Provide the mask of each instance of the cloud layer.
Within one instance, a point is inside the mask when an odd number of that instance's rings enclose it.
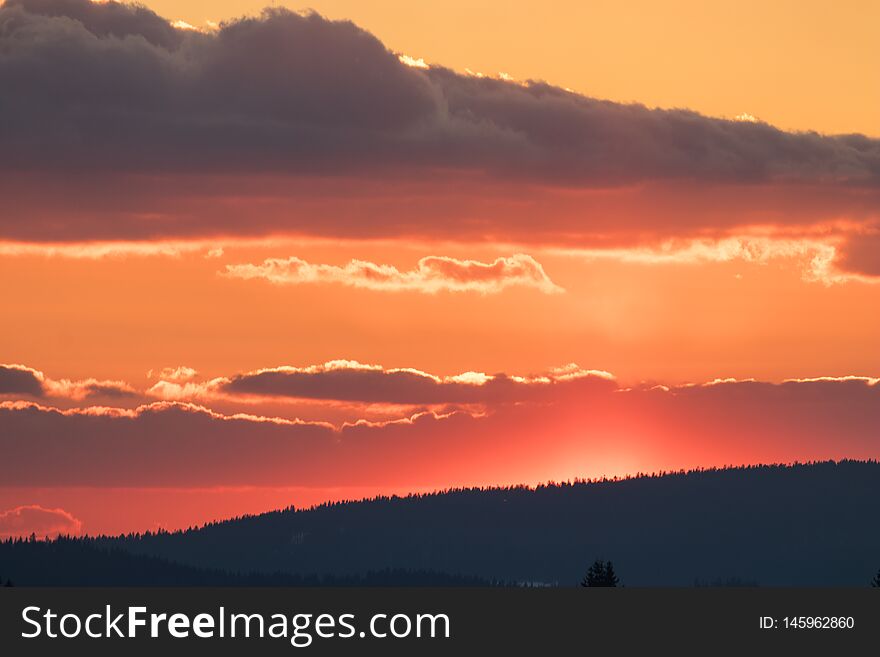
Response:
[[[838,458],[876,458],[880,453],[875,427],[880,426],[880,385],[875,377],[828,378],[791,380],[780,384],[726,380],[696,386],[619,389],[612,385],[583,385],[583,378],[555,385],[539,403],[494,404],[489,414],[423,413],[401,421],[357,424],[335,429],[322,423],[294,421],[240,414],[221,414],[193,404],[159,402],[130,410],[96,407],[63,411],[31,402],[0,403],[0,442],[5,462],[0,486],[141,486],[194,487],[248,485],[265,486],[377,486],[440,487],[467,483],[537,481],[554,478],[737,463]]]
[[[178,29],[145,8],[83,0],[8,0],[0,10],[0,86],[17,91],[1,105],[0,238],[16,243],[292,234],[357,238],[433,236],[529,243],[624,246],[688,235],[728,236],[732,229],[757,226],[804,229],[833,222],[846,243],[839,264],[868,275],[877,270],[863,237],[876,232],[880,202],[880,141],[863,136],[784,132],[763,123],[714,119],[685,110],[661,110],[588,98],[539,82],[522,83],[459,74],[437,65],[409,65],[357,25],[276,9],[228,23],[209,33]]]
[[[26,366],[14,365],[0,365],[0,395],[27,395],[37,397],[43,396],[43,374]]]
[[[82,531],[82,522],[63,509],[54,509],[44,508],[38,505],[23,505],[0,513],[0,539],[12,537],[35,535],[39,538],[53,538],[59,535],[79,535]]]
[[[284,367],[260,370],[214,381],[209,384],[215,392],[234,395],[278,397],[411,405],[489,404],[546,399],[552,396],[554,387],[576,381],[588,387],[595,386],[606,389],[615,387],[610,374],[580,368],[572,365],[535,377],[524,377],[470,372],[443,378],[415,369],[387,369],[374,365],[366,365],[353,361],[332,361],[321,365],[304,368]]]
[[[143,7],[75,0],[8,0],[0,11],[0,84],[18,91],[3,108],[5,164],[10,167],[71,164],[102,169],[217,168],[327,171],[328,167],[455,166],[557,182],[561,180],[595,183],[695,177],[708,180],[797,180],[877,184],[880,173],[880,144],[856,135],[835,137],[781,132],[765,124],[711,119],[683,110],[662,111],[587,98],[537,82],[524,84],[461,75],[440,67],[409,67],[374,37],[353,24],[277,9],[265,10],[261,17],[236,20],[209,34],[178,29]]]
[[[338,360],[306,367],[284,366],[264,369],[203,381],[183,382],[161,379],[146,391],[146,399],[207,404],[215,408],[246,408],[289,415],[306,412],[311,418],[320,418],[337,426],[361,423],[384,423],[403,420],[424,412],[445,413],[462,411],[472,415],[481,415],[507,404],[553,402],[561,395],[580,393],[589,394],[593,389],[610,390],[616,386],[613,376],[606,372],[581,368],[573,363],[538,375],[524,376],[470,372],[442,377],[412,368],[385,368],[349,360]]]
[[[37,398],[48,398],[67,399],[77,401],[100,398],[115,400],[136,396],[135,390],[125,382],[93,379],[77,380],[62,379],[56,380],[47,378],[41,371],[21,365],[11,364],[0,364],[0,396],[23,396]]]
[[[564,291],[550,280],[540,263],[530,256],[523,254],[516,254],[509,257],[500,257],[490,263],[439,256],[431,256],[420,259],[415,269],[403,272],[395,267],[355,259],[343,266],[309,263],[299,258],[269,259],[258,265],[250,264],[227,265],[223,274],[229,277],[248,280],[263,279],[277,284],[336,283],[357,288],[389,292],[412,291],[432,294],[443,291],[458,292],[498,293],[511,286],[531,287],[548,294]]]

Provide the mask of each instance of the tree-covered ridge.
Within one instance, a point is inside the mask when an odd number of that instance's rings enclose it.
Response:
[[[688,585],[698,582],[746,582],[763,585],[866,585],[880,562],[880,463],[873,461],[845,461],[787,465],[765,465],[644,475],[618,480],[585,481],[529,487],[454,489],[435,493],[326,504],[308,510],[288,509],[225,521],[177,532],[79,539],[74,542],[153,557],[197,568],[268,575],[356,577],[383,571],[432,572],[511,583],[577,585],[597,554],[610,558],[627,586]]]
[[[339,576],[324,574],[298,575],[286,573],[239,573],[216,569],[203,569],[151,556],[133,554],[120,547],[101,546],[93,540],[65,537],[49,541],[39,541],[32,539],[10,539],[0,543],[0,561],[9,572],[15,572],[17,582],[24,586],[343,586],[491,586],[497,583],[476,577],[458,576],[426,571],[384,570],[357,575]]]

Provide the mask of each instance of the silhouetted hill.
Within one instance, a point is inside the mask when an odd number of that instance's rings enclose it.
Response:
[[[435,494],[330,504],[302,511],[291,509],[217,523],[187,531],[112,538],[89,539],[88,543],[205,568],[234,571],[307,575],[326,573],[341,577],[392,569],[451,573],[509,582],[541,582],[575,585],[595,558],[612,559],[622,583],[628,586],[691,585],[695,582],[745,582],[763,585],[867,585],[880,564],[880,463],[846,461],[788,466],[757,466],[638,477],[624,480],[542,486],[535,490],[522,487],[456,490]],[[9,574],[18,585],[20,578],[11,569]]]
[[[485,586],[494,584],[481,578],[448,575],[426,571],[384,570],[357,575],[340,576],[324,575],[299,575],[280,573],[232,573],[217,569],[202,569],[146,555],[136,555],[117,547],[103,547],[88,539],[61,538],[51,541],[7,541],[0,543],[0,559],[5,573],[14,574],[16,586]]]

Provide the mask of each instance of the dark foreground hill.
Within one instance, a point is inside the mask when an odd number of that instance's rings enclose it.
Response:
[[[90,545],[113,548],[206,569],[300,575],[328,574],[343,577],[385,570],[440,572],[500,581],[575,585],[594,558],[612,559],[623,584],[630,586],[692,585],[696,582],[748,582],[763,585],[866,586],[880,564],[880,463],[847,461],[788,466],[761,466],[647,476],[624,480],[521,488],[457,490],[436,494],[332,504],[301,511],[291,509],[232,520],[182,532],[87,540]]]
[[[0,581],[16,586],[343,586],[488,586],[496,584],[477,577],[456,576],[425,571],[385,570],[354,575],[298,575],[286,573],[238,573],[215,569],[199,568],[146,555],[137,555],[120,548],[100,545],[95,540],[62,538],[51,541],[7,541],[0,544]]]

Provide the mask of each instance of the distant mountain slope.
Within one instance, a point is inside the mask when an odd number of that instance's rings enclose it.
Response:
[[[334,504],[303,511],[286,510],[212,524],[196,530],[131,537],[89,539],[90,543],[204,568],[244,572],[351,575],[390,569],[444,572],[507,582],[542,582],[573,586],[596,557],[612,559],[623,584],[630,586],[692,585],[696,582],[755,582],[761,585],[866,586],[880,564],[880,463],[846,461],[790,466],[758,466],[641,477],[626,480],[526,488],[451,491],[429,495]]]
[[[441,573],[388,570],[348,576],[307,575],[303,576],[279,573],[256,573],[238,574],[215,569],[203,569],[150,556],[133,554],[122,549],[102,547],[90,540],[60,538],[54,541],[12,541],[0,542],[0,563],[3,583],[10,579],[15,586],[371,586],[485,586],[493,584],[480,578],[445,575]]]

